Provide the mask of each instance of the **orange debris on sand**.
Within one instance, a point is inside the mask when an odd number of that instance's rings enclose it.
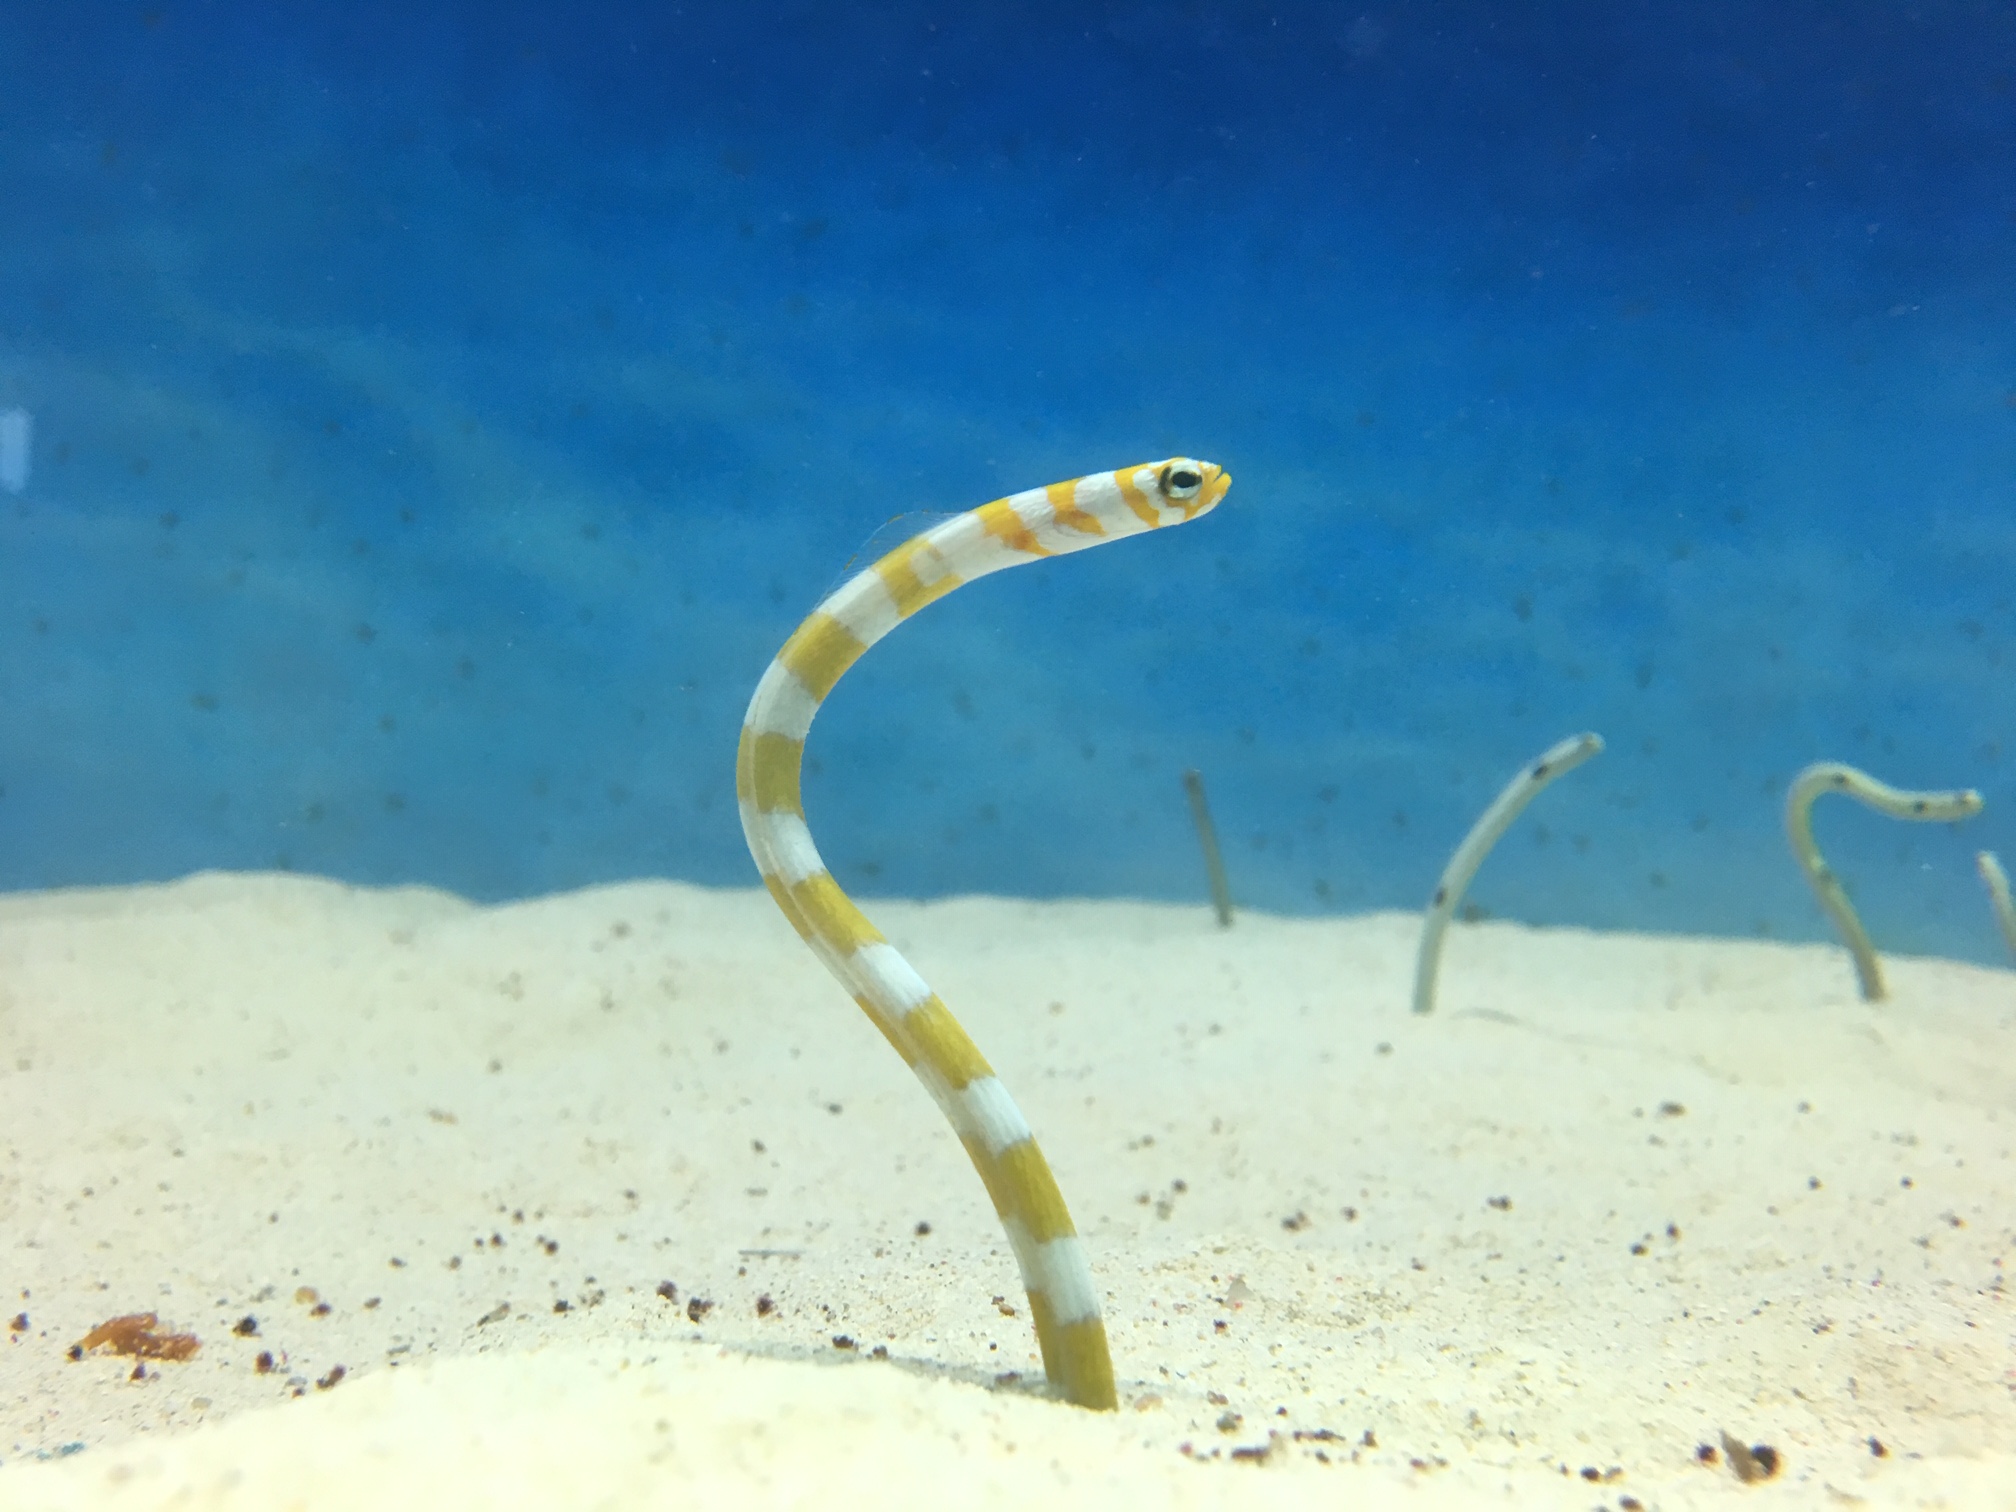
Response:
[[[108,1349],[112,1354],[173,1361],[187,1361],[200,1349],[200,1340],[192,1333],[156,1333],[159,1321],[157,1313],[147,1312],[121,1316],[102,1323],[88,1333],[79,1343],[78,1348],[84,1351]]]

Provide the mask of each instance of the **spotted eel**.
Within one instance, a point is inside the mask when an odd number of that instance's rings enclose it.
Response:
[[[1585,731],[1555,744],[1515,775],[1483,813],[1447,864],[1425,914],[1418,949],[1413,1005],[1415,1014],[1429,1014],[1435,1005],[1441,948],[1447,927],[1482,862],[1521,812],[1544,787],[1606,749],[1600,734]]]
[[[1784,820],[1790,846],[1807,881],[1851,952],[1862,998],[1871,1002],[1885,1000],[1887,991],[1876,952],[1843,885],[1821,855],[1811,830],[1811,808],[1818,795],[1836,791],[1894,819],[1924,822],[1951,822],[1979,813],[1984,803],[1978,790],[1911,791],[1894,788],[1847,764],[1821,761],[1799,771],[1788,789]]]

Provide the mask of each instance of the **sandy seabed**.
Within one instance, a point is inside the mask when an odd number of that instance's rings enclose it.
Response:
[[[1248,915],[1223,933],[1200,911],[1129,903],[884,902],[869,911],[972,1029],[1035,1125],[1080,1223],[1106,1303],[1123,1409],[1096,1416],[1047,1401],[1017,1276],[978,1182],[928,1098],[759,893],[644,883],[489,909],[426,890],[367,891],[291,877],[205,875],[175,885],[0,898],[0,1315],[0,1508],[252,1508],[1101,1504],[1607,1507],[2016,1505],[2016,1328],[2003,1278],[2016,1246],[2016,975],[1943,961],[1890,959],[1891,1002],[1864,1006],[1837,949],[1474,924],[1451,933],[1437,1015],[1408,1014],[1414,916],[1295,921]],[[71,1351],[99,1323],[142,1311],[201,1346],[184,1362]]]

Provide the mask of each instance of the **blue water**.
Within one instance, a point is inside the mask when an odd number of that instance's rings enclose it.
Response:
[[[1403,5],[441,4],[65,3],[0,2],[0,406],[33,414],[32,473],[0,506],[0,888],[25,889],[270,866],[500,899],[643,875],[752,883],[733,808],[732,748],[747,693],[781,639],[885,520],[1179,451],[1224,462],[1237,478],[1228,503],[1198,525],[990,579],[935,606],[864,660],[827,706],[810,743],[811,824],[843,882],[866,893],[1205,896],[1178,774],[1203,769],[1243,903],[1303,913],[1418,905],[1474,814],[1528,756],[1578,728],[1602,731],[1610,751],[1541,798],[1472,891],[1493,913],[1547,923],[1823,938],[1778,830],[1785,781],[1810,759],[1845,758],[1903,785],[1981,787],[1988,812],[1964,827],[1903,826],[1830,802],[1817,825],[1882,945],[1994,960],[2000,948],[1971,870],[1975,847],[2016,848],[2016,589],[2016,18],[1988,4]]]

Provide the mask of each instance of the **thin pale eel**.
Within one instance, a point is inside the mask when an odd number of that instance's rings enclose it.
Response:
[[[1991,906],[1999,929],[2011,954],[2016,956],[2016,899],[2012,899],[2010,879],[1994,851],[1983,850],[1976,857],[1977,870],[1989,895]]]
[[[1412,1012],[1426,1015],[1434,1008],[1442,943],[1448,925],[1467,888],[1486,857],[1524,808],[1550,783],[1605,749],[1601,736],[1586,731],[1559,742],[1520,770],[1485,810],[1447,864],[1425,914],[1418,949]]]
[[[1020,1270],[1047,1377],[1065,1401],[1097,1410],[1116,1407],[1114,1375],[1097,1292],[1066,1204],[1029,1125],[989,1063],[940,998],[843,892],[815,849],[803,812],[800,778],[805,739],[816,712],[840,677],[870,647],[918,610],[967,582],[992,572],[1194,519],[1210,511],[1230,488],[1231,476],[1212,463],[1176,458],[1079,478],[1003,498],[935,525],[896,548],[829,594],[791,636],[762,677],[746,713],[738,749],[737,792],[746,841],[769,891],[784,915],[923,1083],[954,1129],[988,1191]]]
[[[1891,818],[1925,822],[1946,822],[1970,817],[1980,811],[1984,803],[1978,790],[1910,791],[1896,789],[1849,765],[1822,761],[1808,766],[1796,775],[1787,794],[1785,826],[1792,851],[1822,907],[1828,913],[1852,955],[1862,997],[1874,1003],[1887,995],[1876,952],[1843,885],[1822,857],[1812,835],[1810,813],[1815,798],[1826,792],[1840,792]]]

